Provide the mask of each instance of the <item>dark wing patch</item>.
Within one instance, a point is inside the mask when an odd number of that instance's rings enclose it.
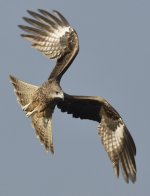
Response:
[[[58,103],[57,106],[62,112],[66,112],[73,115],[73,117],[83,119],[88,119],[99,122],[100,120],[99,111],[100,113],[101,104],[100,102],[96,100],[92,100],[87,97],[81,96],[72,96],[65,94],[64,97],[64,101]]]

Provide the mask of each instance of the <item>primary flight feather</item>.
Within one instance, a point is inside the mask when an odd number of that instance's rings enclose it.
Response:
[[[28,12],[34,19],[23,17],[24,20],[28,23],[34,27],[31,27],[23,25],[19,25],[20,28],[30,34],[22,34],[21,36],[26,39],[32,42],[32,47],[38,50],[49,58],[52,59],[57,59],[57,61],[56,65],[51,73],[49,77],[49,79],[54,79],[58,81],[60,81],[60,80],[62,76],[66,71],[67,70],[78,53],[79,49],[79,45],[77,33],[75,31],[69,24],[67,20],[57,11],[53,11],[52,14],[44,10],[38,9],[39,13],[34,12],[32,11],[28,11]]]

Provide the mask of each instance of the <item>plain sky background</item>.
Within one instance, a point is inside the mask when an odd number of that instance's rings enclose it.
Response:
[[[42,196],[50,195],[55,196],[97,196],[101,195],[142,196],[146,196],[150,194],[150,168],[150,147],[149,143],[150,137],[150,38],[150,0],[97,0],[87,1],[75,0],[32,0],[28,1],[12,0],[0,0],[0,46],[1,50],[0,61],[0,74],[1,94],[0,98],[1,118],[0,143],[0,195],[5,196]],[[29,9],[34,11],[39,8],[50,11],[54,9],[60,11],[77,31],[80,43],[80,52],[70,68],[64,76],[61,83],[62,88],[67,92],[72,94],[89,95],[98,95],[103,97],[109,101],[117,110],[123,118],[135,141],[137,148],[137,154],[136,159],[138,172],[137,173],[137,182],[134,184],[126,184],[121,174],[118,180],[115,176],[111,164],[104,150],[97,133],[97,123],[91,121],[74,119],[69,115],[62,113],[56,108],[53,118],[53,130],[55,150],[54,156],[47,154],[36,138],[34,131],[31,126],[31,120],[27,119],[18,104],[8,77],[10,73],[14,75],[20,79],[33,84],[39,85],[46,80],[56,61],[49,60],[30,47],[30,43],[22,39],[19,35],[22,31],[16,26],[19,24],[25,24],[21,17],[29,15],[25,11]]]

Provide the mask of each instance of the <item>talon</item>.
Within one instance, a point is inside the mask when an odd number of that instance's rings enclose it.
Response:
[[[28,112],[27,111],[26,116],[29,117],[36,112],[35,111],[34,109],[32,112]]]
[[[99,123],[98,128],[99,129],[101,127]]]
[[[30,104],[29,102],[28,104],[27,104],[24,106],[22,106],[22,110],[25,111],[26,111],[28,107]]]

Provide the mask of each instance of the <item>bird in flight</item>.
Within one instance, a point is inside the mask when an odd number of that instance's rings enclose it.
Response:
[[[14,87],[17,98],[22,108],[26,113],[26,115],[32,119],[32,124],[36,131],[36,133],[40,140],[44,145],[47,151],[54,152],[52,137],[52,128],[51,126],[52,114],[56,105],[62,112],[66,112],[76,118],[92,120],[98,122],[98,133],[101,139],[103,145],[111,161],[116,176],[119,177],[119,169],[121,166],[122,173],[126,182],[130,180],[135,183],[136,179],[136,165],[135,161],[136,149],[134,141],[126,126],[118,112],[103,98],[96,96],[83,96],[69,95],[62,90],[60,84],[61,78],[67,70],[78,53],[79,49],[79,43],[77,34],[73,28],[69,24],[67,20],[57,11],[50,13],[44,10],[39,9],[38,12],[28,11],[32,18],[22,17],[31,26],[19,25],[19,27],[27,33],[20,35],[32,43],[32,47],[38,50],[50,59],[56,59],[56,64],[46,82],[39,87],[26,83],[12,76],[9,76]]]

